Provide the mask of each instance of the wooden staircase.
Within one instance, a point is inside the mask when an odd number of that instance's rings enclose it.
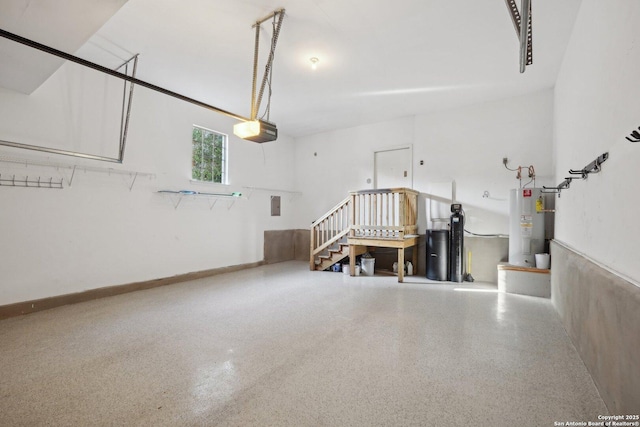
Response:
[[[327,255],[322,255],[318,256],[318,260],[316,266],[316,270],[326,270],[334,264],[339,262],[348,256],[348,251],[349,247],[348,243],[339,243],[338,248],[333,248],[329,249]]]
[[[328,254],[320,255],[317,258],[314,263],[314,268],[311,270],[326,270],[336,263],[338,263],[343,260],[349,256],[349,244],[345,242],[338,243],[338,246],[328,249]],[[356,256],[364,254],[368,250],[365,248],[361,248],[357,251]]]
[[[349,232],[350,221],[349,218],[349,209],[350,197],[347,197],[331,209],[322,217],[313,223],[311,227],[310,270],[325,270],[346,258],[349,254],[349,246],[347,242],[347,236]]]
[[[353,192],[310,226],[310,270],[324,270],[350,256],[350,273],[354,276],[355,266],[355,257],[369,251],[374,251],[376,247],[397,248],[399,265],[404,263],[404,249],[418,244],[417,227],[417,191],[405,188],[370,190]],[[403,269],[400,269],[399,282],[403,280]],[[417,260],[417,251],[414,250],[414,266]]]

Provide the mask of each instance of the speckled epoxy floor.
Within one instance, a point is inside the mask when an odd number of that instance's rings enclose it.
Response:
[[[289,262],[68,306],[0,322],[0,426],[68,425],[220,426],[553,426],[555,421],[594,421],[607,411],[548,299],[496,293],[491,285],[438,283],[414,276],[399,285],[394,277],[346,277],[340,273],[310,272],[306,263]]]

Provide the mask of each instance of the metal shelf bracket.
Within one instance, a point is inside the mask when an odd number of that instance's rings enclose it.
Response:
[[[238,199],[243,198],[241,193],[236,192],[232,193],[209,193],[186,190],[174,191],[176,190],[160,190],[156,192],[162,195],[169,196],[175,209],[177,209],[184,197],[201,198],[205,198],[213,200],[208,204],[211,211],[220,199],[227,199],[228,201],[227,210],[230,210]]]

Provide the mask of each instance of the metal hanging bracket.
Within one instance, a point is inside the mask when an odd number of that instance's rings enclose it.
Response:
[[[637,131],[633,130],[630,135],[630,138],[629,136],[625,137],[627,140],[633,143],[635,143],[640,142],[640,133]],[[638,130],[640,130],[640,127],[638,127]]]
[[[524,73],[527,66],[532,64],[532,25],[531,0],[522,0],[520,11],[516,4],[516,0],[505,0],[508,9],[513,22],[514,27],[518,37],[520,45],[520,73]],[[521,25],[524,21],[527,25]]]
[[[283,20],[285,15],[285,9],[281,8],[273,12],[267,16],[255,22],[256,23],[251,27],[256,29],[255,37],[254,57],[252,87],[251,110],[251,120],[257,120],[258,115],[264,92],[267,83],[270,79],[275,54],[275,50]],[[259,45],[259,39],[261,24],[268,19],[278,19],[274,26],[274,31],[272,35],[271,45],[269,54],[260,86],[259,92],[256,94],[257,84],[258,63]]]
[[[569,172],[572,175],[578,175],[581,177],[577,178],[574,176],[570,177],[566,177],[564,181],[555,187],[549,187],[543,186],[543,193],[557,193],[559,198],[561,190],[569,188],[572,180],[577,179],[586,179],[590,173],[599,173],[601,170],[601,165],[609,158],[609,153],[605,152],[583,168],[579,170],[570,169]]]
[[[576,170],[570,169],[569,172],[569,174],[574,175],[580,175],[579,179],[586,179],[588,174],[583,170]],[[578,179],[579,178],[573,177],[571,178],[576,179]]]
[[[137,85],[210,110],[242,121],[250,121],[245,117],[186,96],[139,79],[135,77],[137,66],[138,54],[114,70],[78,57],[7,31],[0,28],[0,37],[4,38],[83,66],[120,79],[130,84],[127,112],[123,116],[121,123],[121,139],[117,158],[113,158],[102,156],[27,144],[4,140],[0,140],[0,145],[16,148],[25,149],[62,155],[116,163],[122,163],[124,155],[124,144],[129,124],[129,117],[131,106],[131,99],[133,95],[133,85]],[[133,71],[131,76],[118,70],[126,65],[133,60]]]
[[[111,157],[35,145],[22,143],[14,141],[0,140],[0,145],[16,148],[43,152],[74,157],[116,163],[123,163],[133,97],[134,83],[136,80],[136,74],[138,58],[137,54],[130,58],[114,69],[110,69],[58,50],[51,47],[0,29],[0,36],[32,48],[64,59],[124,80],[121,120],[118,153],[118,157]],[[128,75],[130,63],[133,63],[131,76]],[[120,71],[124,67],[124,74]],[[127,83],[129,87],[127,90]]]

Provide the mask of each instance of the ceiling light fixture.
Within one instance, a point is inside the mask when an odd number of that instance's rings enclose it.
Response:
[[[319,61],[320,60],[316,57],[312,57],[308,60],[311,62],[311,68],[314,70],[318,69],[317,68],[317,64]]]

